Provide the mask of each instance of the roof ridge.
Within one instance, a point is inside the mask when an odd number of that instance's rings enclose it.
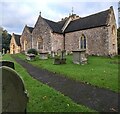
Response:
[[[58,33],[62,33],[59,23],[46,19],[42,17],[42,18],[48,25],[53,31],[54,32]]]
[[[108,20],[107,22],[109,15],[110,9],[108,9],[94,14],[92,14],[88,16],[81,18],[71,21],[69,25],[66,29],[65,32],[71,32],[79,30],[89,29],[90,28],[94,28],[100,26],[104,26],[105,24],[105,27],[108,23]]]
[[[80,18],[72,21],[72,22],[78,20],[87,18],[93,16],[100,14],[104,12],[110,11],[110,9],[106,9],[108,10],[104,10],[100,12],[93,14],[83,17]]]
[[[42,19],[52,22],[57,24],[57,22],[47,19],[42,17]]]
[[[28,28],[35,28],[30,26],[29,26],[27,25]]]
[[[15,36],[20,36],[22,35],[16,34],[14,33]]]

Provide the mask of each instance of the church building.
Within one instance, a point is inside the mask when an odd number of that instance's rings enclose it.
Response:
[[[47,52],[51,53],[52,52],[56,52],[59,50],[66,50],[68,54],[69,53],[73,52],[71,51],[77,50],[86,49],[86,53],[90,55],[98,55],[102,56],[117,55],[117,29],[115,17],[113,8],[112,5],[109,9],[101,12],[84,17],[80,17],[76,14],[72,14],[65,18],[60,21],[56,22],[43,18],[40,14],[34,28],[25,26],[25,27],[22,34],[20,39],[21,47],[21,51],[26,51],[31,48],[35,48],[37,51],[42,52]]]
[[[21,36],[17,34],[14,34],[13,32],[12,37],[10,43],[10,54],[14,54],[22,52],[21,51],[21,47],[20,38]]]

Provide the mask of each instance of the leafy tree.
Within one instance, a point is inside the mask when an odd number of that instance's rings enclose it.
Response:
[[[0,27],[0,53],[2,50],[2,35],[3,29],[4,28]]]
[[[120,26],[117,30],[117,37],[118,49],[118,54],[120,54]]]
[[[1,29],[0,33],[2,33],[2,50],[4,47],[5,51],[6,54],[7,50],[10,50],[10,45],[11,35],[6,31],[8,30],[5,30]],[[1,27],[0,26],[0,28],[1,28]]]

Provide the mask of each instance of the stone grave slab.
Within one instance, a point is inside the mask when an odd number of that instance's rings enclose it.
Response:
[[[73,52],[73,63],[76,64],[83,64],[81,65],[86,64],[87,64],[86,51],[87,50],[76,50],[71,52]]]
[[[48,52],[40,52],[39,55],[40,53],[39,58],[45,60],[43,59],[48,59]]]
[[[2,69],[0,69],[0,114],[2,113]]]

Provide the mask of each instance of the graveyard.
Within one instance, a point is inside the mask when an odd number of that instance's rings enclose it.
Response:
[[[96,112],[96,110],[80,104],[75,103],[72,99],[56,90],[48,85],[41,82],[30,76],[29,72],[23,67],[14,60],[14,57],[19,58],[24,61],[36,67],[41,69],[45,69],[56,74],[60,74],[64,76],[69,79],[74,80],[78,82],[87,84],[88,86],[91,85],[100,88],[104,88],[104,89],[112,91],[116,93],[120,92],[118,85],[118,77],[117,72],[118,74],[119,55],[112,58],[105,57],[89,56],[88,59],[88,63],[83,65],[84,64],[74,64],[73,61],[73,56],[71,55],[67,55],[66,58],[66,64],[55,65],[54,63],[54,59],[48,57],[48,59],[40,59],[39,55],[34,58],[36,59],[31,61],[26,59],[26,55],[21,53],[19,54],[15,54],[11,56],[10,54],[6,54],[3,56],[3,60],[9,60],[14,62],[15,64],[15,69],[20,76],[21,77],[22,77],[25,83],[25,86],[29,94],[29,100],[27,108],[28,113],[29,112],[78,112]]]
[[[87,107],[78,104],[73,102],[69,97],[65,96],[59,92],[48,86],[44,84],[43,84],[30,76],[23,67],[16,62],[15,61],[9,54],[5,54],[2,59],[5,60],[9,60],[14,62],[15,64],[15,68],[17,72],[21,77],[24,81],[25,87],[27,90],[29,94],[29,101],[27,107],[27,112],[96,112],[96,111]]]
[[[33,61],[26,61],[33,65],[43,69],[46,69],[52,72],[64,75],[64,76],[81,82],[90,84],[101,88],[105,88],[111,90],[115,92],[118,92],[118,75],[119,56],[113,57],[112,59],[107,57],[103,57],[91,56],[88,57],[88,64],[82,65],[73,64],[73,56],[72,55],[66,56],[67,62],[66,60],[66,64],[58,65],[54,65],[53,63],[53,59],[42,60],[41,61],[37,55],[36,59]],[[13,56],[15,56],[20,58],[24,60],[26,60],[26,56],[23,54],[17,54]]]
[[[118,102],[120,93],[119,80],[120,50],[120,33],[117,22],[116,17],[116,10],[119,14],[119,9],[116,5],[116,3],[111,3],[103,6],[100,2],[97,9],[98,3],[81,3],[79,4],[71,1],[70,4],[68,2],[64,3],[63,1],[51,3],[45,1],[41,2],[36,2],[31,0],[32,2],[26,4],[24,1],[20,2],[11,3],[11,2],[3,4],[4,11],[3,20],[3,27],[0,27],[0,31],[2,37],[0,38],[2,43],[0,49],[0,71],[1,69],[0,82],[1,91],[0,98],[0,113],[19,112],[27,113],[34,112],[41,112],[39,113],[48,112],[61,112],[59,113],[68,112],[77,112],[81,114],[90,112],[94,113],[113,112],[118,112],[119,110]],[[68,10],[72,6],[71,12]],[[39,15],[35,13],[39,11]],[[76,9],[74,11],[73,5]],[[83,12],[84,8],[86,10]]]

